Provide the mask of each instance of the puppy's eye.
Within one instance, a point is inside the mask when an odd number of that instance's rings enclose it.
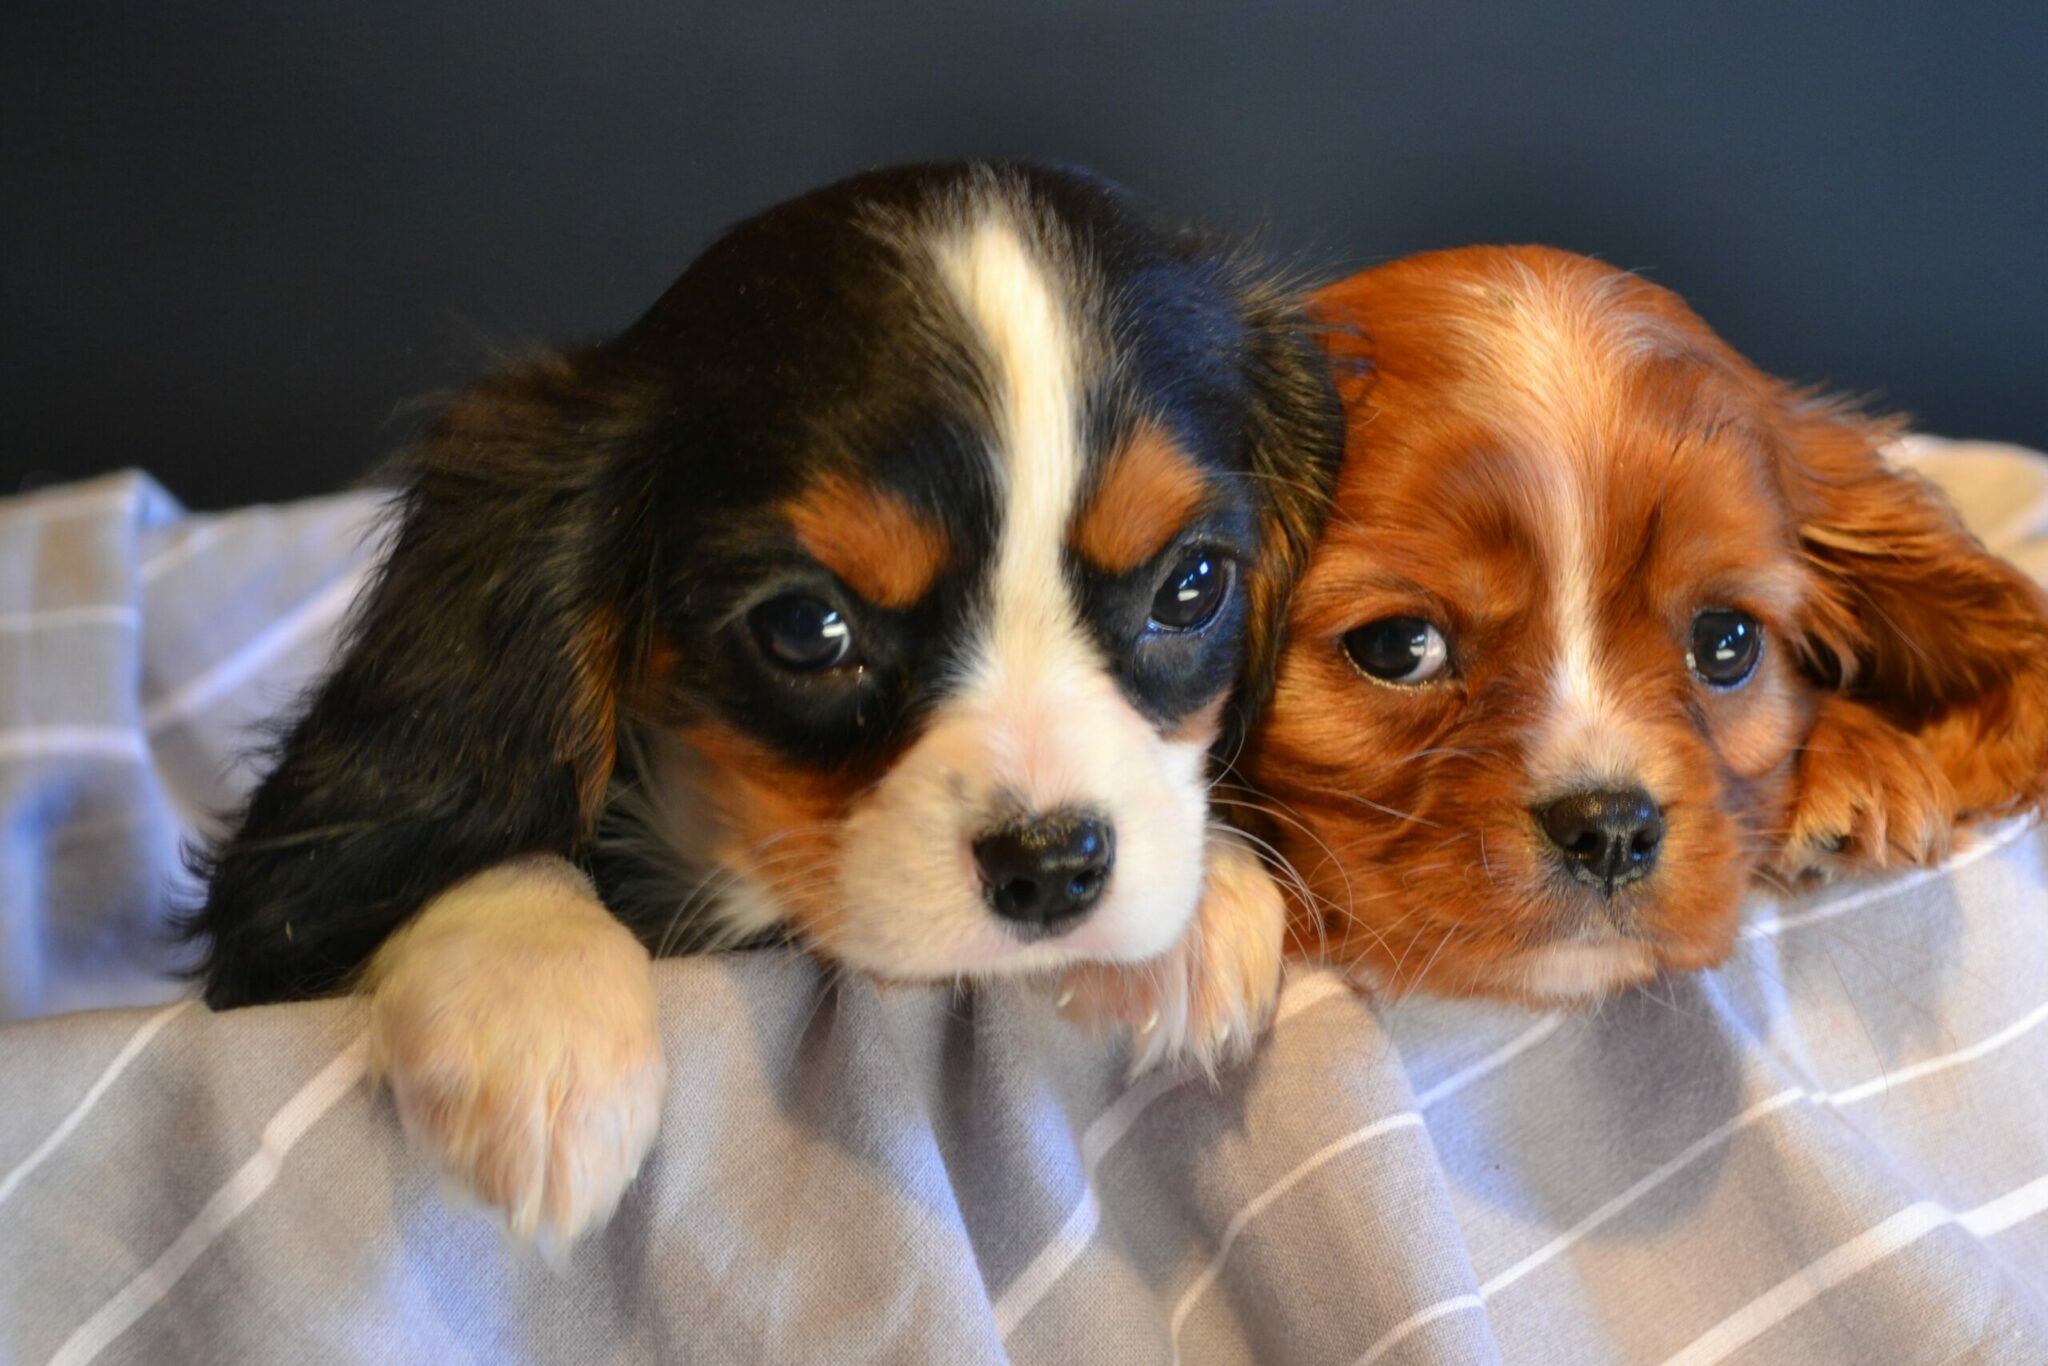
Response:
[[[793,673],[818,673],[845,665],[852,660],[854,644],[850,626],[838,609],[818,598],[802,594],[786,594],[755,606],[748,615],[749,626],[759,647],[770,660]]]
[[[1447,672],[1449,663],[1447,642],[1439,629],[1423,618],[1404,616],[1383,619],[1352,630],[1343,637],[1343,649],[1356,668],[1377,681],[1401,685],[1418,685],[1436,680]]]
[[[1215,619],[1227,598],[1234,576],[1234,563],[1221,553],[1208,549],[1195,549],[1182,554],[1170,568],[1153,599],[1149,624],[1157,630],[1180,633],[1197,632]]]
[[[1763,640],[1762,624],[1747,613],[1732,609],[1711,608],[1700,611],[1694,618],[1687,662],[1694,673],[1712,687],[1727,689],[1737,687],[1751,676],[1760,657]]]

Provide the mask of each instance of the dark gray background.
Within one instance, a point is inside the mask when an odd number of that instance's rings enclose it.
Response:
[[[0,493],[135,463],[195,504],[222,505],[328,489],[354,477],[404,435],[401,402],[478,372],[494,345],[596,336],[628,323],[723,224],[793,192],[875,163],[966,154],[1023,155],[1091,164],[1175,211],[1265,233],[1275,248],[1330,272],[1429,247],[1484,240],[1540,240],[1598,253],[1682,290],[1732,341],[1774,371],[1874,395],[1942,432],[2048,442],[2048,4],[1579,3],[1509,6],[1422,0],[1336,4],[1015,3],[665,4],[647,0],[365,0],[317,6],[277,0],[178,6],[12,0],[0,17],[1,236]]]

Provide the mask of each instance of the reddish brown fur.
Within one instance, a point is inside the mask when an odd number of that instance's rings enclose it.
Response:
[[[2048,782],[2048,599],[2017,571],[1984,553],[1925,482],[1886,467],[1877,453],[1895,431],[1768,379],[1735,354],[1668,291],[1586,259],[1543,249],[1471,249],[1410,258],[1336,284],[1319,296],[1348,412],[1350,444],[1332,519],[1295,599],[1272,708],[1245,761],[1250,776],[1289,816],[1273,832],[1314,898],[1297,908],[1296,934],[1393,988],[1522,996],[1517,952],[1612,923],[1649,946],[1641,972],[1708,966],[1729,951],[1744,890],[1756,876],[1938,857],[1955,822],[2041,805]],[[1668,827],[1657,872],[1607,905],[1555,873],[1529,810],[1559,778],[1545,728],[1558,648],[1555,548],[1558,509],[1582,518],[1600,678],[1643,785],[1662,806]],[[1448,629],[1455,675],[1433,688],[1391,689],[1356,672],[1340,646],[1346,631],[1393,614],[1427,616]],[[1765,623],[1764,658],[1746,687],[1717,693],[1697,683],[1683,660],[1693,610],[1738,606]]]
[[[1112,574],[1124,574],[1154,558],[1187,522],[1202,501],[1205,485],[1201,471],[1160,428],[1149,423],[1135,434],[1111,461],[1089,506],[1075,524],[1072,541],[1079,554],[1097,568]]]
[[[617,684],[621,646],[619,621],[616,612],[602,610],[594,614],[571,641],[575,688],[571,701],[569,730],[557,739],[557,757],[570,765],[577,778],[580,819],[586,832],[594,829],[601,813],[616,760],[617,732]]]
[[[833,476],[821,481],[786,508],[793,530],[807,552],[869,602],[892,610],[912,606],[924,596],[947,563],[949,549],[944,532],[893,493]]]
[[[844,815],[865,784],[861,779],[795,766],[781,759],[762,744],[727,727],[706,723],[683,729],[679,734],[707,763],[707,775],[698,796],[718,817],[721,843],[712,856],[716,867],[748,874],[774,893],[808,943],[829,948],[835,941],[841,912],[835,891]]]

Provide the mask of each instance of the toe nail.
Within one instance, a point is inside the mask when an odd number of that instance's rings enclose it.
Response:
[[[1056,1009],[1064,1009],[1071,1003],[1075,995],[1075,987],[1069,986],[1061,991],[1057,997],[1055,1003]]]

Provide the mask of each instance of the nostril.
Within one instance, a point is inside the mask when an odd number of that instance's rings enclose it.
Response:
[[[975,840],[972,850],[988,905],[999,917],[1036,931],[1059,933],[1075,925],[1100,899],[1114,863],[1114,831],[1106,820],[1070,809],[1000,827]]]
[[[1567,872],[1607,893],[1648,874],[1654,867],[1665,831],[1661,810],[1641,789],[1581,791],[1544,805],[1533,812],[1546,837],[1556,849]]]

